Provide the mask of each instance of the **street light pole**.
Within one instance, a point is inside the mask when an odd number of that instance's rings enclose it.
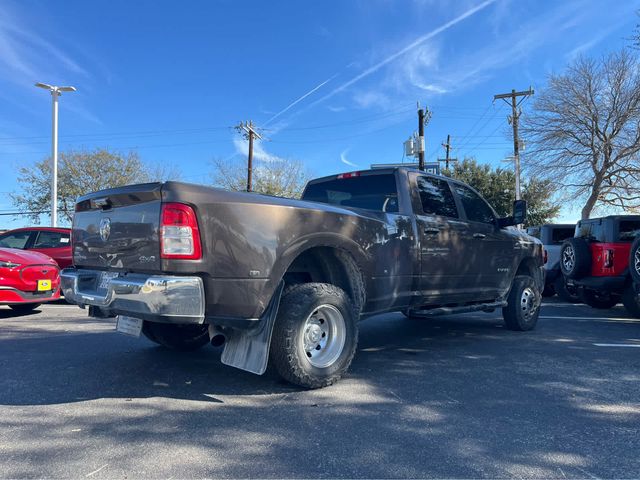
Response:
[[[69,92],[76,91],[75,87],[69,86],[53,86],[41,83],[36,83],[35,86],[45,89],[50,91],[52,96],[52,166],[51,189],[51,226],[56,228],[57,224],[58,209],[57,206],[57,187],[58,165],[58,98],[63,91]]]
[[[57,227],[57,218],[58,214],[57,201],[57,197],[58,155],[58,101],[59,93],[56,89],[51,91],[52,99],[52,165],[51,188],[51,227]]]

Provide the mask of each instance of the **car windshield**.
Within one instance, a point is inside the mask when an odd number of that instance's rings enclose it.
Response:
[[[353,176],[346,178],[338,178],[331,180],[309,184],[302,197],[303,200],[325,203],[345,207],[349,207],[386,212],[398,212],[398,198],[396,182],[394,174],[380,174],[376,175]]]

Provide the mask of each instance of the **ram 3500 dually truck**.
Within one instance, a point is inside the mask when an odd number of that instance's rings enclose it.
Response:
[[[521,331],[532,330],[537,322],[544,280],[541,242],[512,226],[524,222],[527,204],[515,201],[513,217],[498,218],[491,206],[474,190],[461,182],[411,169],[389,168],[339,174],[309,181],[300,201],[175,182],[134,185],[90,193],[78,199],[72,232],[74,267],[62,271],[64,298],[89,309],[90,316],[117,317],[117,330],[136,335],[144,334],[151,341],[178,350],[193,350],[210,343],[224,346],[221,362],[262,375],[269,361],[286,380],[311,389],[332,384],[348,369],[357,347],[359,320],[378,313],[397,311],[413,317],[501,308],[507,328]]]

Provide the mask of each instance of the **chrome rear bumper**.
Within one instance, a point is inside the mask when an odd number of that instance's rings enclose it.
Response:
[[[112,273],[95,270],[68,268],[61,271],[61,287],[66,300],[72,303],[82,306],[88,305],[98,307],[105,313],[112,315],[121,314],[153,321],[169,323],[204,323],[205,299],[203,283],[200,277],[191,276],[187,277],[166,275],[122,274],[110,279],[104,277]]]

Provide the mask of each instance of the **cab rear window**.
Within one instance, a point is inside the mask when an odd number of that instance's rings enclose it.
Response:
[[[356,176],[309,184],[302,197],[303,200],[318,202],[344,207],[348,207],[385,212],[398,212],[398,196],[395,176],[391,174]]]

